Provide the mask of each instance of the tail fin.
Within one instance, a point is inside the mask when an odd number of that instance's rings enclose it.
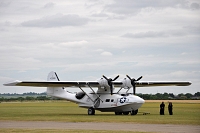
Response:
[[[47,81],[60,81],[56,73],[57,72],[53,72],[53,71],[49,73],[47,79]]]
[[[54,96],[58,96],[62,94],[63,93],[65,93],[64,88],[65,87],[61,88],[63,87],[47,87],[47,95]],[[60,81],[56,73],[57,72],[53,72],[53,71],[49,73],[47,79],[47,81]]]

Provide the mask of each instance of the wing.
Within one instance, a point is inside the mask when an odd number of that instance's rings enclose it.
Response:
[[[88,83],[91,87],[98,87],[99,85],[100,84],[96,81],[22,81],[16,80],[16,81],[3,84],[6,86],[25,86],[40,87],[88,87]]]
[[[160,86],[187,86],[191,85],[191,82],[185,81],[145,81],[141,82],[137,82],[136,84],[136,87],[145,87]]]
[[[88,85],[92,87],[100,87],[100,84],[96,81],[22,81],[16,80],[16,81],[4,84],[6,86],[25,86],[42,87],[88,87]],[[187,86],[191,85],[191,82],[185,81],[141,81],[143,82],[138,82],[136,83],[136,87],[144,87],[161,86]],[[113,83],[115,87],[121,87],[123,84],[123,82],[119,81],[114,81]]]

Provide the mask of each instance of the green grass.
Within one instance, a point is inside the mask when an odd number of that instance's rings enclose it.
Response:
[[[147,116],[140,113],[134,116],[128,115],[129,116],[124,115],[118,116],[114,115],[114,112],[102,112],[96,111],[96,115],[92,116],[87,116],[87,109],[80,108],[75,104],[70,102],[60,101],[53,101],[51,102],[30,102],[4,103],[0,103],[0,120],[4,120],[27,121],[54,121],[77,122],[116,122],[121,123],[119,122],[132,123],[138,123],[171,124],[181,124],[196,125],[200,125],[200,103],[173,103],[173,109],[174,115],[168,115],[167,107],[165,110],[165,115],[160,117],[159,113],[159,104],[161,103],[156,102],[154,103],[150,102],[145,103],[139,110],[139,112],[151,112]]]

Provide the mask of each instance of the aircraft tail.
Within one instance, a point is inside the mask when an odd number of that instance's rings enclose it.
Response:
[[[52,96],[59,97],[63,95],[64,94],[66,94],[66,90],[65,92],[64,87],[47,87],[47,95]],[[56,73],[57,72],[52,72],[54,71],[51,72],[48,74],[47,81],[60,81]]]

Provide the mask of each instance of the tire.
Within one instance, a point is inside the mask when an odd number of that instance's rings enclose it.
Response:
[[[127,112],[123,112],[123,115],[128,115],[129,114],[128,110]]]
[[[131,115],[136,115],[138,113],[138,109],[136,110],[132,110]]]
[[[88,115],[95,115],[95,109],[91,107],[89,108],[88,109]]]
[[[122,115],[122,112],[115,112],[115,115]]]

